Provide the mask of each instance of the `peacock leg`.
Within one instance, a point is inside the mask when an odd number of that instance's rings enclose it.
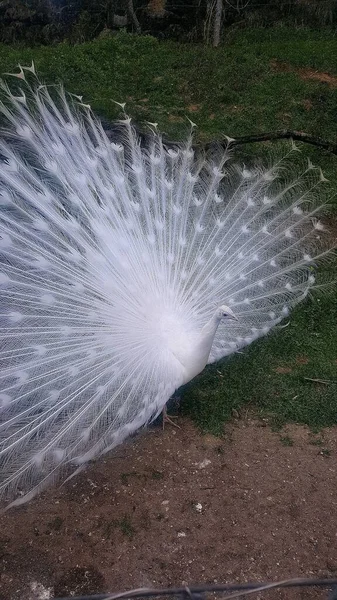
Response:
[[[178,416],[169,416],[167,413],[167,405],[165,405],[162,412],[162,428],[164,432],[165,427],[165,423],[167,423],[176,428],[180,429],[180,426],[172,420],[174,419],[178,419]]]

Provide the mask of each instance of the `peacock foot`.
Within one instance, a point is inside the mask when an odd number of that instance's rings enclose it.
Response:
[[[180,427],[176,422],[175,424],[174,419],[178,419],[178,416],[169,416],[167,413],[167,407],[166,404],[162,412],[162,428],[164,432],[165,427],[165,423],[167,423],[176,428],[180,429]]]

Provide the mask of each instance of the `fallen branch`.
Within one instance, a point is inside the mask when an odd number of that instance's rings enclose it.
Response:
[[[226,148],[230,145],[232,147],[252,143],[267,141],[275,141],[285,139],[290,139],[295,141],[299,141],[310,144],[325,150],[337,156],[337,143],[331,142],[318,137],[315,137],[300,131],[286,130],[280,130],[278,131],[261,133],[233,138],[227,137],[225,141],[220,142],[220,145]],[[109,139],[113,139],[118,131],[113,125],[103,120],[102,120],[104,129]],[[145,142],[151,135],[135,123],[133,125],[141,139]],[[207,150],[219,146],[219,141],[212,141],[202,146]],[[173,147],[177,144],[168,139],[164,134],[163,141],[167,147]]]
[[[327,380],[318,379],[306,377],[303,378],[308,381],[322,384],[326,385],[333,384],[337,384],[337,381]]]
[[[236,138],[231,141],[231,145],[234,146],[265,141],[272,141],[284,139],[291,139],[307,143],[326,150],[331,153],[337,155],[337,143],[330,142],[317,137],[312,136],[300,131],[283,130],[273,132],[269,132],[258,134],[244,136]]]

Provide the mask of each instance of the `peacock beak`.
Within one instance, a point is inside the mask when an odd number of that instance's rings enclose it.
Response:
[[[239,321],[239,318],[235,315],[231,309],[228,309],[227,314],[228,318],[236,321]]]

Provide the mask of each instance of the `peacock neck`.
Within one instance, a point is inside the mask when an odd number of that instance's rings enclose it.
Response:
[[[207,364],[215,335],[221,319],[216,312],[201,330],[193,344],[193,346],[188,347],[188,351],[178,355],[175,349],[174,353],[184,368],[184,379],[183,383],[186,383],[192,379],[202,371]]]
[[[200,332],[199,337],[197,344],[198,349],[200,354],[204,356],[206,361],[205,364],[206,365],[210,354],[215,335],[221,320],[221,316],[220,318],[217,311],[205,325]]]

